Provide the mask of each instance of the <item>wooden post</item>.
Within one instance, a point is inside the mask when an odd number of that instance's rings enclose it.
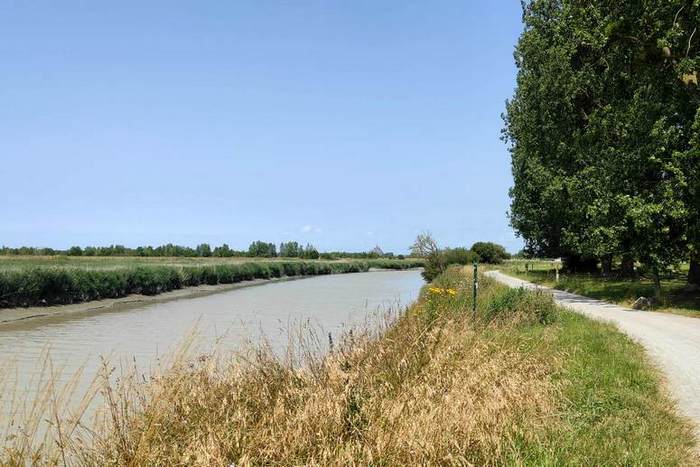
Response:
[[[478,265],[476,261],[473,264],[473,305],[472,310],[475,314],[476,310],[477,295],[478,283]]]

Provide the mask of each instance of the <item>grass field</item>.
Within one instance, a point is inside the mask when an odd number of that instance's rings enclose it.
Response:
[[[30,433],[8,438],[0,462],[15,465],[60,463],[65,456],[80,465],[189,465],[193,466],[310,465],[698,465],[691,428],[680,419],[641,347],[611,327],[557,308],[548,294],[508,289],[483,276],[476,315],[471,314],[471,278],[465,269],[452,269],[424,289],[417,303],[401,314],[388,316],[376,326],[348,333],[326,356],[321,355],[318,335],[308,334],[304,344],[279,357],[263,345],[243,354],[179,357],[170,369],[146,382],[137,373],[120,378],[120,383],[103,388],[107,418],[96,427],[81,427],[77,421],[53,424],[53,436],[61,442],[34,443]],[[55,420],[48,403],[48,413],[37,413],[33,416]]]
[[[127,256],[69,256],[65,255],[45,256],[36,255],[28,256],[0,255],[0,271],[17,270],[39,267],[44,268],[72,268],[109,270],[110,269],[131,268],[141,266],[202,266],[228,264],[238,264],[248,262],[291,262],[314,261],[295,258],[228,257],[149,257]],[[353,260],[333,260],[336,262],[349,261]],[[324,262],[329,261],[317,260]]]
[[[505,273],[534,283],[556,288],[589,297],[629,306],[638,298],[642,296],[649,298],[653,296],[653,285],[651,279],[643,277],[636,279],[605,278],[597,274],[568,274],[560,272],[560,280],[557,284],[552,262],[533,260],[512,260],[493,267]],[[662,278],[662,301],[654,306],[653,310],[668,312],[690,316],[700,317],[700,293],[684,291],[688,266],[684,264],[676,271]]]
[[[321,260],[282,260],[239,258],[148,258],[126,257],[79,257],[57,256],[53,257],[15,256],[0,257],[0,308],[38,306],[76,303],[107,298],[118,298],[133,294],[153,295],[186,287],[205,285],[230,284],[248,280],[277,278],[285,276],[307,276],[340,273],[364,272],[371,268],[390,269],[405,269],[422,266],[424,261],[413,259],[384,259],[327,261]]]

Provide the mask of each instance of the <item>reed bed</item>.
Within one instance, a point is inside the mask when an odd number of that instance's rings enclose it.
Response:
[[[132,267],[108,269],[42,267],[31,267],[20,269],[0,270],[0,308],[38,306],[76,303],[107,298],[118,298],[133,294],[153,295],[182,288],[203,285],[231,284],[249,280],[277,278],[285,276],[308,276],[343,273],[365,272],[372,268],[399,270],[422,266],[421,260],[392,260],[381,259],[361,261],[265,261],[215,264],[194,266],[145,265]]]

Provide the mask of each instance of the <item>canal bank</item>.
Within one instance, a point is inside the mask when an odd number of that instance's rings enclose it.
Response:
[[[196,355],[210,353],[213,348],[233,352],[262,341],[277,349],[284,350],[300,329],[312,328],[324,337],[329,333],[337,337],[347,328],[366,323],[383,310],[398,309],[413,302],[424,284],[419,270],[403,271],[374,271],[363,273],[328,275],[275,280],[242,284],[230,290],[217,289],[181,290],[198,296],[146,297],[147,302],[125,302],[95,310],[69,313],[57,312],[51,316],[20,320],[0,326],[0,353],[3,357],[0,379],[4,386],[31,400],[48,376],[56,387],[62,387],[80,374],[73,393],[82,395],[102,369],[103,360],[116,367],[136,367],[146,376],[162,364],[162,359],[178,351],[190,335],[197,334],[192,351]]]
[[[165,303],[176,300],[195,298],[253,286],[258,286],[272,283],[292,281],[312,278],[317,276],[303,275],[305,276],[287,276],[264,279],[256,279],[228,284],[202,285],[173,290],[155,295],[131,294],[125,297],[102,299],[64,305],[0,308],[0,330],[10,330],[18,326],[24,326],[29,321],[45,324],[67,316],[80,317],[102,312],[115,311],[123,311],[144,306],[148,304]],[[391,272],[394,270],[371,268],[368,272]],[[420,271],[422,268],[412,268],[405,271]],[[362,274],[362,272],[349,274]]]

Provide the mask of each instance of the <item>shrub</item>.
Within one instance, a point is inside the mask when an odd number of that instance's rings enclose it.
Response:
[[[510,256],[502,245],[491,242],[477,242],[471,247],[471,251],[477,254],[482,262],[493,264],[499,264],[504,260],[510,258]]]
[[[186,267],[147,265],[124,269],[104,270],[56,268],[29,268],[22,270],[0,271],[0,308],[9,307],[66,304],[105,298],[116,298],[135,293],[153,295],[189,286],[229,284],[247,280],[277,278],[284,276],[300,276],[358,272],[367,271],[370,267],[388,269],[402,269],[421,266],[423,261],[401,261],[389,260],[351,261],[337,262],[297,261],[281,262],[251,262],[239,264],[225,264],[206,266],[190,266]]]
[[[424,279],[429,282],[433,280],[441,274],[451,265],[459,264],[460,265],[467,265],[479,260],[479,256],[468,249],[460,247],[458,248],[447,248],[443,250],[438,250],[430,253],[425,259],[423,275]]]
[[[445,266],[455,264],[466,265],[471,264],[476,261],[477,262],[481,260],[480,256],[472,251],[466,248],[460,247],[461,248],[445,249],[442,254]]]
[[[301,275],[303,268],[302,263],[298,262],[286,262],[282,263],[283,275],[290,276],[294,276]]]

